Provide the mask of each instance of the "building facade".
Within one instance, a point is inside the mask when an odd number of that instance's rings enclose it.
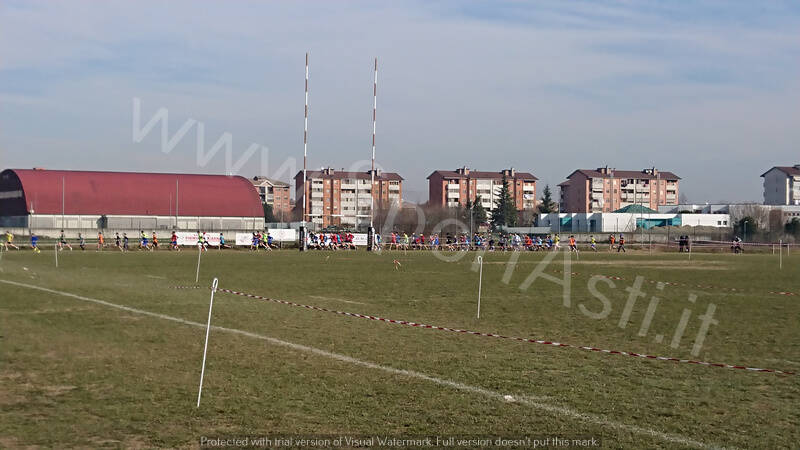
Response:
[[[261,200],[262,204],[266,204],[272,206],[274,216],[279,220],[282,218],[289,219],[291,209],[290,204],[290,185],[287,183],[271,179],[261,176],[255,176],[251,181]]]
[[[512,168],[495,172],[479,171],[471,170],[465,166],[454,171],[442,170],[436,170],[427,177],[429,184],[429,197],[428,204],[432,206],[451,207],[464,207],[468,201],[474,203],[479,196],[480,203],[488,212],[494,208],[499,197],[505,175],[511,197],[518,211],[533,210],[537,207],[536,192],[536,177],[530,173],[524,172],[519,172]]]
[[[366,229],[374,212],[371,208],[375,207],[375,212],[386,210],[394,205],[398,207],[402,206],[402,177],[398,174],[375,170],[374,185],[371,185],[372,171],[361,172],[337,171],[331,168],[326,168],[318,171],[307,171],[305,184],[304,186],[302,170],[295,176],[295,201],[301,215],[305,212],[307,221],[318,227],[336,226],[355,229]]]
[[[263,209],[251,183],[245,178],[239,176],[54,170],[32,169],[9,169],[0,172],[0,226],[24,235],[31,231],[44,236],[57,236],[62,228],[71,237],[80,232],[93,234],[99,231],[128,232],[142,230],[149,231],[196,230],[211,231],[264,229]]]
[[[787,166],[775,166],[760,176],[764,179],[764,205],[800,205],[800,164],[789,167]]]
[[[549,232],[560,233],[631,233],[637,230],[665,227],[698,226],[720,228],[731,228],[733,224],[729,214],[723,213],[706,214],[702,213],[654,213],[650,214],[628,213],[544,213],[539,215],[538,223],[539,227],[547,227]]]
[[[679,177],[671,172],[660,171],[654,167],[640,171],[619,171],[607,166],[592,170],[578,169],[568,176],[566,181],[560,184],[560,208],[561,212],[579,213],[602,212],[612,212],[630,205],[638,204],[656,210],[663,205],[677,205],[679,200]]]

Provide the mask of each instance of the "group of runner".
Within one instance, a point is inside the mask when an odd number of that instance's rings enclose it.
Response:
[[[556,251],[561,249],[561,238],[559,234],[549,234],[544,236],[522,235],[517,233],[501,234],[496,238],[491,234],[487,235],[475,232],[472,236],[464,233],[455,235],[448,233],[442,242],[438,233],[431,234],[426,237],[424,234],[392,232],[388,238],[386,248],[390,250],[436,250],[459,251],[479,250],[494,251]],[[624,235],[620,234],[618,239],[613,235],[609,236],[610,249],[626,252],[624,245]],[[577,241],[574,235],[570,235],[568,239],[568,249],[573,252],[579,252]],[[597,251],[597,242],[594,236],[589,235],[589,249],[595,252]]]
[[[160,249],[157,232],[153,231],[150,237],[141,229],[138,238],[138,251],[154,251]],[[122,252],[130,252],[130,239],[126,233],[115,232],[114,247]],[[207,251],[211,245],[208,233],[197,231],[197,245],[200,250]],[[59,252],[65,249],[72,251],[73,248],[62,229],[56,242],[56,247]],[[14,236],[10,231],[6,231],[2,249],[8,251],[12,249],[21,250],[18,246],[14,244]],[[168,249],[174,251],[180,251],[177,233],[173,231],[170,238]],[[30,239],[30,248],[36,253],[40,253],[39,242],[39,236],[32,232]],[[103,251],[107,246],[104,233],[100,231],[97,238],[96,251]],[[219,232],[219,243],[212,246],[218,249],[229,249],[232,247],[225,243],[224,233]],[[82,251],[86,251],[86,240],[82,233],[78,233],[77,244]],[[264,242],[268,249],[272,244],[272,238],[265,238]],[[258,238],[261,239],[261,233]]]
[[[349,232],[325,233],[317,233],[309,232],[306,238],[306,245],[308,249],[331,250],[337,250],[341,249],[348,250],[355,250],[356,246],[354,242],[355,236]],[[380,237],[376,234],[376,242],[380,243]]]
[[[251,241],[250,250],[253,251],[258,251],[261,247],[270,252],[275,247],[272,236],[267,232],[263,233],[259,232],[253,232]],[[223,240],[224,238],[220,232],[220,239]],[[230,248],[228,245],[223,248]]]

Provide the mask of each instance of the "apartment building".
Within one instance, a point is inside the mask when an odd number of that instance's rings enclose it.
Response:
[[[536,192],[536,177],[530,173],[524,172],[519,172],[512,168],[494,172],[471,170],[465,166],[454,171],[442,170],[436,170],[427,177],[429,184],[429,205],[439,205],[443,207],[452,207],[463,206],[468,202],[475,202],[478,196],[483,207],[488,211],[494,208],[502,187],[504,175],[508,184],[510,193],[518,210],[533,210],[537,207]]]
[[[337,171],[331,168],[327,168],[317,171],[308,171],[306,176],[307,182],[304,187],[302,170],[295,177],[297,207],[303,209],[303,198],[305,198],[306,221],[311,222],[319,227],[326,227],[331,225],[364,230],[369,224],[373,205],[376,211],[387,209],[393,205],[402,206],[402,178],[399,174],[375,170],[374,185],[371,186],[371,171],[361,172]]]
[[[287,219],[291,210],[290,201],[290,184],[275,180],[262,176],[257,176],[250,179],[260,198],[262,204],[267,204],[272,206],[275,217],[280,219],[283,215]]]
[[[800,205],[800,164],[792,166],[775,166],[760,176],[764,179],[764,205]]]
[[[560,211],[573,213],[612,212],[630,205],[637,204],[656,210],[663,205],[677,205],[679,198],[679,177],[672,172],[660,171],[654,167],[639,171],[619,170],[606,166],[594,170],[578,169],[568,176],[566,181],[560,184]]]

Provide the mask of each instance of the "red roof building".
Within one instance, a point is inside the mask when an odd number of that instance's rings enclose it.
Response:
[[[249,180],[240,176],[116,172],[78,171],[27,169],[8,169],[0,173],[0,216],[23,216],[34,213],[38,215],[100,215],[157,216],[242,217],[263,217],[263,211],[258,194]]]
[[[373,206],[377,210],[402,205],[402,178],[399,174],[377,170],[374,175],[374,186],[371,186],[372,172],[337,171],[330,167],[306,172],[306,182],[304,186],[302,170],[295,177],[296,201],[303,215],[303,198],[306,204],[305,210],[306,220],[323,227],[331,225],[359,229],[369,224]]]
[[[612,212],[630,205],[636,204],[655,210],[662,205],[678,205],[679,177],[671,172],[658,170],[654,167],[639,171],[617,170],[606,166],[595,170],[585,169],[578,169],[567,177],[567,181],[560,183],[560,212],[579,213],[602,212]]]
[[[429,205],[433,206],[450,207],[464,206],[468,202],[475,202],[480,197],[481,204],[488,211],[494,209],[503,183],[503,177],[505,176],[509,191],[518,211],[533,210],[537,207],[536,194],[536,181],[539,179],[529,172],[519,172],[512,168],[494,172],[472,170],[465,166],[454,171],[446,170],[436,170],[427,177],[429,184]]]

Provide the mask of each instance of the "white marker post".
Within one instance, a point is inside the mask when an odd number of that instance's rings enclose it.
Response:
[[[480,316],[480,302],[481,298],[482,280],[482,273],[483,259],[481,255],[477,256],[477,257],[479,264],[479,284],[478,289],[477,312],[477,317],[479,320]]]
[[[783,239],[779,240],[779,269],[783,270],[782,269],[782,240]]]
[[[200,260],[202,253],[202,245],[198,245],[198,256],[196,272],[196,285],[199,281],[199,276]]]
[[[56,242],[55,244],[54,242],[54,247],[55,263],[55,267],[58,268],[58,242]]]
[[[213,298],[218,286],[218,279],[214,278],[212,285],[212,290],[210,300],[207,328],[204,349],[203,356],[200,379],[198,395],[197,402],[197,408],[199,408],[200,404],[204,374],[207,350],[210,328],[211,317],[213,305]]]

